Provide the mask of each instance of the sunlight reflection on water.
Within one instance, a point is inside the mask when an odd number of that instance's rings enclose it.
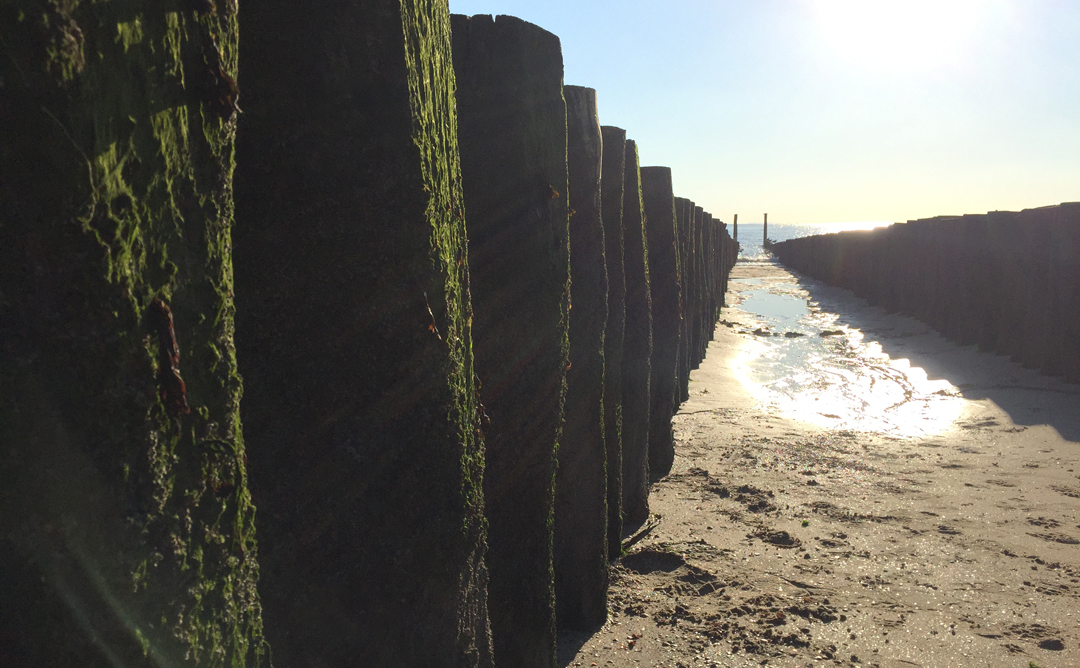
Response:
[[[737,283],[753,288],[739,291],[741,302],[734,307],[752,316],[763,332],[745,345],[735,361],[735,373],[757,400],[786,416],[830,428],[887,433],[908,438],[946,431],[960,415],[966,403],[959,395],[959,390],[946,380],[929,380],[923,368],[912,367],[907,359],[891,359],[876,341],[865,341],[862,332],[843,323],[838,314],[821,311],[802,288],[789,282],[772,282],[759,279],[735,279]]]

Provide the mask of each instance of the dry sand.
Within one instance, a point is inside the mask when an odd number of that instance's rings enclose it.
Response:
[[[560,666],[799,666],[861,665],[894,668],[919,666],[1066,667],[1080,664],[1080,389],[1024,370],[1004,358],[953,345],[911,319],[885,313],[846,292],[799,280],[777,267],[737,265],[728,304],[738,304],[742,290],[762,288],[737,279],[756,277],[779,289],[806,289],[810,298],[889,353],[952,383],[965,401],[945,431],[914,436],[813,424],[784,416],[758,399],[736,377],[759,321],[735,307],[725,310],[705,361],[692,375],[689,398],[675,418],[676,460],[673,473],[652,487],[650,520],[627,540],[626,556],[613,567],[609,622],[594,634],[560,634]]]

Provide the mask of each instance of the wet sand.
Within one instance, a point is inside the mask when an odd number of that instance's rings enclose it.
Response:
[[[1023,369],[1003,358],[956,346],[909,318],[888,314],[843,291],[799,279],[772,265],[737,265],[728,302],[705,362],[691,376],[690,397],[675,418],[676,460],[672,473],[652,487],[652,518],[627,539],[626,556],[613,569],[609,622],[595,634],[560,634],[560,666],[925,666],[1062,667],[1080,664],[1080,389]],[[784,333],[802,326],[808,345],[816,327],[840,330],[831,359],[815,359],[814,366],[843,368],[839,382],[865,383],[863,391],[831,387],[831,373],[763,389],[742,380],[769,380],[769,365],[784,357]],[[761,292],[804,296],[809,317],[793,323],[740,311],[739,300],[761,298]],[[866,407],[886,417],[862,421],[850,402],[894,383],[907,400]],[[901,358],[926,371],[930,381],[909,372]],[[897,419],[903,407],[922,406]]]

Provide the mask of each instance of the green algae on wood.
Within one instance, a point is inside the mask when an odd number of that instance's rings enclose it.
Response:
[[[704,262],[702,279],[703,283],[703,295],[704,299],[701,326],[702,343],[701,356],[703,360],[707,352],[708,343],[712,338],[714,325],[716,321],[716,288],[714,279],[717,273],[716,268],[716,258],[713,246],[714,233],[716,222],[709,212],[703,212],[702,245]]]
[[[671,419],[676,407],[676,381],[681,321],[680,298],[675,207],[670,167],[644,167],[640,169],[643,201],[647,227],[653,346],[651,369],[651,397],[649,439],[649,475],[653,482],[670,473],[674,458],[674,444]]]
[[[484,487],[488,526],[489,605],[496,665],[524,668],[553,666],[556,659],[552,555],[553,487],[557,445],[560,441],[568,354],[569,244],[566,107],[562,93],[562,55],[558,37],[512,16],[453,16],[453,59],[458,88],[459,135],[468,235],[476,365],[481,397],[491,423],[485,428],[486,460]]]
[[[623,518],[622,511],[622,370],[625,317],[625,297],[623,212],[626,156],[626,130],[612,126],[601,126],[602,143],[607,148],[602,154],[601,194],[605,244],[605,258],[608,280],[608,316],[604,342],[605,370],[604,383],[605,445],[607,452],[608,555],[611,560],[621,556]]]
[[[490,666],[483,512],[483,458],[473,373],[470,300],[447,5],[437,0],[337,0],[283,12],[278,4],[252,3],[245,10],[241,49],[245,111],[238,146],[236,263],[237,269],[238,347],[248,388],[242,405],[251,451],[252,491],[261,509],[257,519],[263,553],[263,587],[267,636],[281,665]]]
[[[16,2],[0,7],[0,474],[0,664],[7,666],[268,666],[257,586],[259,570],[239,411],[241,389],[233,342],[232,191],[237,25],[234,4],[222,2],[214,15],[131,1],[104,2]]]
[[[689,374],[691,370],[690,335],[692,318],[691,293],[692,258],[690,240],[692,202],[684,198],[676,197],[675,202],[677,219],[680,293],[680,311],[681,315],[678,365],[677,402],[680,404],[688,399]]]
[[[564,86],[567,112],[567,159],[569,179],[571,286],[571,304],[569,332],[570,351],[565,417],[555,482],[554,555],[556,618],[559,628],[591,630],[603,624],[607,617],[608,560],[607,527],[607,481],[604,414],[604,344],[608,293],[603,222],[601,216],[601,180],[602,138],[597,113],[596,92],[586,87]]]
[[[623,227],[624,233],[624,273],[626,285],[622,388],[623,392],[622,459],[622,506],[625,525],[636,526],[648,519],[649,455],[649,433],[651,398],[652,313],[647,231],[643,205],[637,147],[635,141],[627,140],[625,144],[626,159],[624,181]]]
[[[708,342],[706,332],[708,327],[705,314],[707,299],[705,262],[706,264],[706,254],[703,241],[704,237],[705,213],[702,207],[695,205],[693,213],[692,236],[694,263],[692,279],[694,283],[693,322],[693,330],[691,335],[693,368],[696,368],[704,358]]]

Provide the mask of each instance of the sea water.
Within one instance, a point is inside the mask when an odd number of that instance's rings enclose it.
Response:
[[[851,223],[799,224],[769,223],[768,236],[771,241],[778,242],[808,236],[856,230],[867,230],[890,225],[886,222],[855,222]],[[738,227],[738,241],[740,245],[739,260],[744,261],[767,261],[769,256],[763,246],[763,223],[740,223]],[[734,233],[733,226],[728,224],[728,234]]]

